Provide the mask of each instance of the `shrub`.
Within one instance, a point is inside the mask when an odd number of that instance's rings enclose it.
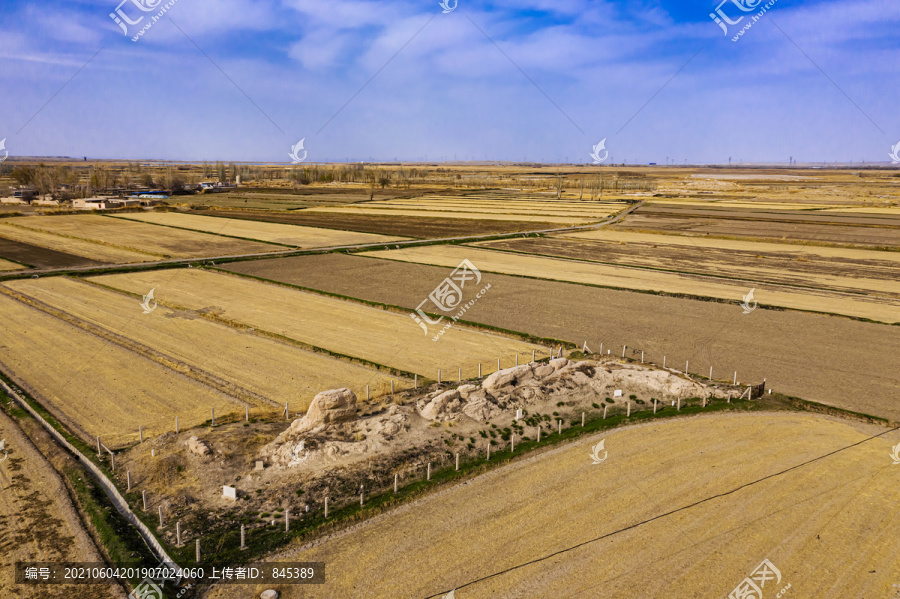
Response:
[[[601,407],[596,403],[592,403],[592,407],[596,409],[598,409]]]
[[[488,434],[483,430],[479,431],[479,433],[482,438],[487,438],[488,436]]]
[[[632,395],[629,395],[629,399],[634,400],[638,399],[636,398],[638,397],[634,394],[630,394]]]

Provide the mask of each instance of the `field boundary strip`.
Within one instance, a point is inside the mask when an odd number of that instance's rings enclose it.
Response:
[[[433,599],[441,597],[454,590],[459,590],[522,568],[539,563],[574,550],[637,528],[650,523],[693,508],[711,501],[732,495],[742,490],[783,475],[806,466],[899,430],[900,425],[852,444],[835,450],[744,484],[724,492],[709,496],[692,503],[610,532],[602,535],[528,561],[479,578],[450,589],[427,596],[423,599]]]

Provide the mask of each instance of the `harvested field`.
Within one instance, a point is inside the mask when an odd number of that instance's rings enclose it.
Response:
[[[567,234],[564,238],[537,238],[502,240],[477,245],[486,248],[612,264],[637,266],[670,272],[692,273],[746,281],[753,284],[769,283],[810,287],[866,296],[873,296],[900,300],[900,287],[896,280],[900,259],[900,253],[838,248],[820,248],[701,238],[626,233],[620,231],[600,230],[586,233]]]
[[[673,597],[726,596],[766,558],[780,571],[781,578],[763,585],[768,598],[790,585],[789,597],[889,597],[900,571],[900,555],[891,547],[900,534],[898,472],[890,467],[890,448],[899,433],[866,441],[869,436],[886,430],[812,415],[782,414],[727,414],[665,421],[611,431],[512,464],[361,524],[355,530],[335,534],[321,542],[279,554],[278,561],[325,561],[329,573],[325,585],[279,585],[283,598],[332,597],[366,597],[440,597],[455,589],[456,598],[481,597]],[[207,594],[217,599],[246,597],[251,587],[219,585]],[[604,438],[608,458],[598,466],[590,461],[591,446]]]
[[[0,272],[3,272],[19,270],[26,268],[26,267],[19,263],[13,262],[0,258]]]
[[[98,248],[104,246],[135,253],[145,254],[142,260],[156,259],[160,257],[173,258],[192,258],[251,253],[273,252],[273,245],[235,239],[203,233],[180,230],[99,215],[83,215],[42,216],[7,219],[4,223],[18,227],[24,232],[25,242],[29,241],[28,237],[36,233],[53,234],[66,246],[74,240],[83,240]],[[36,239],[35,243],[44,245]]]
[[[210,408],[215,407],[218,414],[244,410],[241,406],[219,393],[159,364],[0,293],[0,329],[2,341],[0,348],[0,365],[5,373],[86,441],[92,442],[98,434],[109,447],[119,447],[138,440],[138,426],[144,426],[145,433],[159,434],[173,428],[175,415],[180,416],[180,426],[187,428],[210,419]],[[134,310],[135,317],[143,316],[139,310]]]
[[[15,584],[15,562],[102,562],[101,557],[86,531],[69,497],[68,490],[53,467],[1,408],[0,410],[0,440],[6,440],[6,447],[0,459],[0,536],[0,594],[4,597],[15,597],[48,599],[72,597],[72,586],[23,586]],[[111,585],[91,585],[79,587],[84,596],[100,599],[125,596]]]
[[[638,214],[663,216],[690,217],[701,219],[712,218],[722,218],[736,220],[744,220],[809,223],[890,227],[900,227],[900,215],[895,209],[861,208],[840,208],[820,207],[813,209],[797,209],[781,204],[770,204],[737,203],[712,201],[712,202],[689,202],[673,204],[653,202],[638,209]]]
[[[472,211],[456,212],[436,209],[425,211],[405,209],[383,208],[337,207],[335,208],[312,208],[303,212],[314,214],[343,214],[372,215],[402,217],[413,216],[427,216],[433,218],[448,218],[507,221],[521,221],[529,216],[517,213],[511,214],[476,212]],[[545,213],[535,212],[533,216],[543,222],[558,224],[585,224],[602,220],[606,215],[599,216],[594,218],[555,216]]]
[[[486,364],[492,372],[498,358],[502,358],[507,366],[516,355],[530,359],[532,350],[547,352],[545,348],[507,337],[454,326],[437,341],[432,341],[406,313],[389,312],[372,307],[236,276],[197,269],[175,270],[92,277],[91,281],[133,293],[146,293],[147,289],[156,288],[156,297],[164,306],[207,312],[224,321],[249,326],[339,354],[435,379],[440,368],[446,377],[458,376],[458,369],[463,368],[462,377],[475,376],[478,361]],[[446,270],[443,275],[431,282],[434,287],[450,274]]]
[[[512,194],[486,194],[471,196],[448,196],[432,195],[419,198],[360,203],[349,206],[312,208],[302,212],[307,213],[356,214],[404,217],[459,218],[478,220],[523,221],[538,220],[548,223],[565,224],[584,224],[601,220],[626,208],[628,204],[621,202],[597,202],[558,200],[554,197],[539,198]]]
[[[292,411],[306,410],[316,393],[336,387],[347,387],[364,399],[367,385],[373,397],[390,393],[392,377],[397,391],[413,386],[413,382],[321,354],[303,350],[296,346],[209,321],[197,313],[160,307],[149,315],[142,314],[137,298],[94,286],[81,280],[54,277],[11,282],[4,286],[51,306],[73,317],[91,322],[110,332],[115,332],[165,355],[173,360],[191,366],[188,375],[201,370],[234,385],[233,393],[255,406],[270,411],[289,403]]]
[[[178,198],[179,203],[184,202],[195,207],[202,207],[273,210],[271,211],[295,210],[308,207],[359,202],[369,200],[369,190],[366,186],[359,186],[347,188],[338,187],[293,189],[272,187],[254,188],[240,188],[239,190],[209,193]],[[400,196],[407,196],[414,192],[406,190],[379,189],[374,192],[375,199],[388,199]]]
[[[900,355],[900,335],[894,327],[808,313],[759,309],[745,316],[741,306],[501,275],[490,275],[491,290],[465,315],[465,319],[501,328],[580,343],[586,340],[590,349],[599,351],[601,343],[621,356],[622,346],[629,345],[628,357],[640,360],[642,348],[647,360],[662,364],[665,357],[680,368],[689,360],[691,371],[706,375],[713,365],[715,378],[731,381],[733,372],[738,370],[738,380],[755,384],[767,378],[769,385],[782,392],[860,412],[877,415],[900,421],[900,407],[894,399],[900,395],[900,379],[893,356]],[[433,289],[433,281],[446,276],[446,268],[363,257],[332,254],[253,261],[229,265],[228,269],[311,288],[412,309]],[[403,285],[385,285],[384,281],[402,281]]]
[[[735,238],[752,238],[803,241],[826,245],[847,244],[861,246],[888,247],[893,248],[900,247],[900,235],[896,229],[833,224],[814,224],[807,222],[788,223],[775,220],[759,221],[719,218],[672,217],[654,214],[643,214],[639,210],[615,226],[616,229],[649,232],[688,233],[703,235],[725,236]]]
[[[397,217],[366,214],[341,214],[311,213],[307,211],[288,212],[236,211],[204,211],[200,214],[215,216],[225,216],[255,221],[278,223],[389,235],[396,234],[411,238],[442,238],[497,233],[496,234],[554,228],[558,223],[530,221],[515,221],[448,219],[413,216]]]
[[[438,199],[427,197],[408,200],[395,200],[387,202],[368,202],[362,205],[353,205],[365,209],[372,208],[382,208],[416,210],[425,212],[432,211],[460,212],[470,214],[516,214],[524,216],[533,216],[537,214],[547,214],[555,216],[571,216],[585,218],[603,218],[626,207],[624,203],[570,202],[556,200],[534,201],[524,201],[508,200],[498,201],[455,199]]]
[[[738,301],[752,288],[757,287],[755,298],[764,305],[843,315],[890,323],[900,322],[900,302],[892,297],[863,296],[829,291],[770,285],[761,288],[759,281],[750,280],[742,282],[690,274],[661,272],[652,270],[502,252],[464,246],[426,246],[384,251],[366,252],[365,255],[402,261],[451,267],[468,258],[482,271],[629,289],[652,291]],[[878,284],[880,289],[890,289],[892,295],[900,291],[900,285],[886,281]]]
[[[123,215],[122,218],[159,225],[163,225],[229,236],[268,242],[293,247],[308,247],[341,246],[354,244],[381,243],[406,239],[402,237],[376,235],[272,223],[247,221],[247,220],[167,212],[139,213]]]
[[[4,238],[0,236],[0,256],[36,268],[58,268],[101,265],[106,263],[100,261],[82,257]],[[0,235],[5,232],[6,228],[0,227]]]
[[[25,247],[26,256],[36,260],[35,266],[39,266],[41,261],[46,264],[45,268],[53,268],[75,266],[87,266],[108,263],[130,263],[151,261],[163,258],[161,255],[135,251],[103,244],[92,241],[59,235],[19,226],[20,218],[15,218],[0,222],[0,236],[7,246],[11,243]],[[43,219],[53,217],[26,217]],[[30,250],[35,246],[39,250]]]

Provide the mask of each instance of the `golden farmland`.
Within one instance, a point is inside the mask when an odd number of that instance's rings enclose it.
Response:
[[[19,242],[35,245],[57,251],[97,260],[115,263],[126,263],[145,262],[157,260],[164,258],[163,254],[155,254],[143,251],[136,251],[94,242],[94,241],[62,236],[17,225],[19,219],[7,219],[0,223],[0,237]]]
[[[180,416],[180,425],[186,428],[209,420],[212,407],[220,414],[244,409],[241,404],[168,368],[19,302],[0,293],[0,328],[3,332],[0,360],[6,373],[69,427],[89,440],[99,435],[108,447],[117,447],[136,441],[140,425],[152,435],[174,429],[174,416]],[[139,310],[134,310],[134,318],[142,316]]]
[[[788,597],[888,597],[900,571],[900,554],[894,549],[900,530],[896,509],[900,496],[900,468],[890,466],[891,437],[865,439],[884,430],[806,414],[709,415],[613,430],[509,465],[316,544],[280,554],[278,561],[325,561],[328,569],[327,585],[279,586],[284,598],[358,596],[361,588],[371,597],[442,597],[454,589],[456,599],[488,597],[725,597],[766,558],[780,570],[783,579],[766,598],[791,585]],[[246,596],[247,590],[227,585],[215,587],[209,596],[221,599]],[[591,446],[604,438],[608,459],[598,466],[591,463]],[[846,447],[843,451],[806,465],[801,464]]]
[[[239,240],[208,234],[181,230],[98,215],[21,217],[10,220],[12,224],[40,233],[57,235],[65,241],[70,238],[130,251],[172,258],[189,258],[215,256],[230,254],[271,252],[273,248],[268,244]],[[36,235],[31,239],[26,232],[23,241],[44,245],[38,240],[46,237]]]
[[[136,294],[143,294],[152,288],[156,288],[156,296],[163,305],[212,313],[224,321],[250,326],[339,354],[435,379],[440,368],[445,379],[457,378],[461,367],[463,378],[475,376],[480,361],[488,373],[495,370],[497,359],[507,368],[517,355],[530,360],[533,350],[547,354],[547,348],[495,334],[466,329],[457,324],[436,341],[432,341],[433,333],[426,336],[407,313],[389,312],[364,305],[236,276],[195,269],[181,269],[176,271],[145,272],[92,277],[92,281]]]
[[[169,212],[122,214],[123,219],[194,230],[228,236],[268,242],[293,247],[310,247],[339,246],[355,244],[378,243],[401,240],[405,238],[291,225]]]
[[[384,251],[366,252],[365,255],[401,261],[450,267],[467,258],[483,271],[628,289],[656,291],[738,301],[755,285],[743,282],[642,269],[486,250],[474,247],[452,246],[430,246]],[[816,290],[797,290],[769,289],[758,287],[755,297],[762,304],[804,310],[840,314],[889,323],[900,322],[900,311],[897,300],[857,297]],[[889,288],[892,293],[900,293],[900,283],[878,283],[880,288]]]
[[[487,220],[529,220],[565,224],[585,224],[599,221],[628,207],[624,202],[577,202],[552,198],[542,199],[510,197],[480,197],[426,196],[420,198],[400,200],[391,200],[337,207],[319,207],[307,209],[304,213],[360,214],[388,216],[429,217]]]
[[[332,387],[347,387],[364,399],[367,385],[373,398],[390,392],[392,378],[397,391],[412,386],[412,382],[321,354],[307,351],[292,345],[212,322],[195,313],[160,306],[150,314],[144,314],[137,298],[101,288],[80,280],[58,277],[10,282],[3,285],[62,311],[65,315],[88,321],[162,354],[175,363],[188,365],[187,377],[199,371],[221,378],[232,387],[225,387],[231,394],[264,411],[276,411],[288,403],[292,412],[306,410],[315,394]]]
[[[0,271],[11,271],[18,270],[26,268],[20,264],[6,260],[0,259]]]

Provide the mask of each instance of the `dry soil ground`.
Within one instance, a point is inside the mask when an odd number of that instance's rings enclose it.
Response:
[[[0,506],[0,596],[38,599],[74,597],[73,592],[80,592],[80,596],[102,599],[125,595],[103,585],[80,586],[15,586],[15,562],[100,562],[101,558],[73,506],[63,481],[47,460],[6,414],[0,409],[0,441],[5,439],[6,450],[0,453]]]
[[[896,506],[900,496],[900,467],[891,464],[891,445],[900,441],[900,432],[805,414],[731,414],[680,419],[615,430],[513,464],[363,524],[358,529],[276,557],[284,561],[325,561],[327,583],[321,586],[278,586],[285,599],[316,597],[350,598],[441,597],[455,589],[455,599],[491,597],[584,597],[649,598],[726,596],[766,558],[780,571],[780,580],[764,583],[765,597],[772,597],[790,585],[783,597],[889,597],[900,580],[900,556],[894,548],[900,529]],[[206,595],[219,598],[245,597],[253,589],[220,585]],[[591,446],[605,439],[602,464],[592,464]]]

